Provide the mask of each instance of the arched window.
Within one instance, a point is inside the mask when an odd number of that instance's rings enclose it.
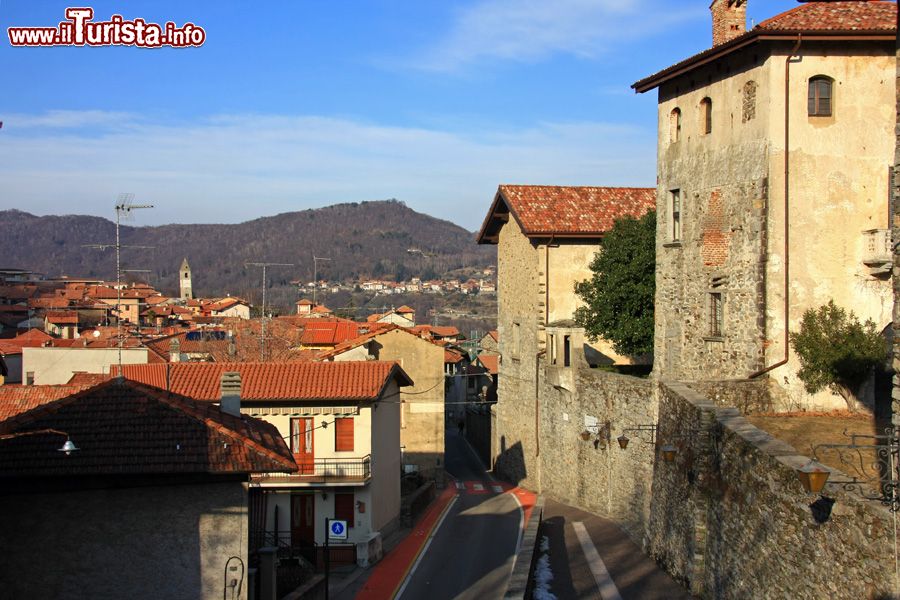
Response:
[[[681,129],[681,110],[678,108],[674,108],[670,114],[670,142],[677,142],[680,137]]]
[[[712,102],[710,98],[706,97],[700,103],[700,115],[702,130],[703,134],[710,134],[712,131]]]
[[[832,93],[833,89],[833,79],[826,76],[817,76],[809,79],[808,96],[808,116],[832,116],[832,111],[833,97]]]

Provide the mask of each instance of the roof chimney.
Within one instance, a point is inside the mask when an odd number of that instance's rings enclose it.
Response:
[[[180,362],[181,358],[180,349],[180,343],[179,339],[175,336],[170,342],[169,356],[170,362],[177,363],[175,362]]]
[[[713,0],[710,9],[712,16],[713,38],[713,46],[717,46],[737,37],[746,32],[746,10],[747,0]]]
[[[233,416],[240,417],[241,395],[241,376],[239,372],[224,372],[221,377],[220,390],[220,411]]]

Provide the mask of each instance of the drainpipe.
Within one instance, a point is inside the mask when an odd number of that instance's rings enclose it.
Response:
[[[535,466],[538,476],[536,477],[537,485],[537,492],[541,493],[540,442],[540,405],[539,400],[540,378],[540,358],[546,354],[546,349],[536,352],[535,359]]]
[[[753,379],[786,364],[789,359],[789,287],[790,277],[789,230],[790,152],[789,146],[790,136],[790,70],[791,60],[798,54],[802,41],[802,34],[798,34],[797,40],[785,62],[785,81],[784,146],[784,292],[784,356],[782,360],[770,366],[749,375],[748,379]]]

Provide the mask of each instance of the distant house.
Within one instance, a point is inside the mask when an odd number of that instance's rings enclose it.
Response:
[[[317,304],[308,299],[304,298],[296,302],[297,312],[295,313],[299,316],[314,317],[325,317],[330,316],[334,313],[332,310],[321,304]]]
[[[31,329],[11,339],[0,339],[0,356],[4,359],[7,369],[6,384],[22,383],[23,379],[23,348],[28,347],[38,348],[52,341],[53,337],[38,329]]]
[[[368,322],[391,324],[403,327],[413,327],[415,324],[415,310],[405,305],[397,309],[393,309],[385,313],[381,313],[370,315],[367,319]]]
[[[63,339],[74,339],[78,337],[78,328],[79,320],[77,312],[73,311],[53,311],[46,313],[44,320],[44,328],[45,332]]]
[[[211,317],[229,317],[245,319],[250,319],[250,304],[239,298],[231,297],[227,297],[209,304],[205,308]]]
[[[242,414],[263,419],[278,428],[278,435],[286,439],[299,469],[295,473],[275,472],[254,474],[251,485],[260,495],[251,498],[250,545],[272,544],[276,539],[285,544],[312,549],[325,542],[325,517],[348,520],[351,559],[365,565],[380,558],[381,540],[398,526],[400,506],[400,390],[414,383],[395,362],[361,362],[247,363],[186,363],[167,365],[125,366],[124,377],[166,389],[176,394],[210,402],[239,402]],[[238,374],[228,385],[222,375],[230,372]]]
[[[321,359],[333,361],[357,361],[361,360],[394,361],[403,366],[404,370],[415,383],[401,391],[401,421],[400,442],[404,450],[404,466],[410,465],[427,477],[441,480],[443,476],[444,449],[445,408],[444,348],[405,329],[390,326],[348,341],[321,355]]]
[[[24,347],[22,351],[22,371],[24,384],[57,385],[67,383],[76,372],[85,372],[99,374],[108,374],[112,365],[118,364],[120,355],[122,364],[144,364],[156,358],[144,347],[139,347],[137,340],[129,340],[126,347],[119,349],[115,340],[92,341],[86,338],[75,340],[56,340],[50,345],[39,347]]]
[[[73,395],[49,402],[0,422],[0,528],[8,548],[0,574],[0,588],[8,598],[192,598],[215,600],[225,597],[246,600],[250,561],[248,541],[252,509],[250,477],[260,473],[290,474],[298,467],[276,427],[238,412],[235,405],[219,407],[131,382],[113,380]],[[59,451],[68,438],[77,449],[69,452]]]
[[[499,334],[497,330],[493,330],[484,335],[479,342],[479,345],[481,349],[487,352],[495,353],[499,352]]]

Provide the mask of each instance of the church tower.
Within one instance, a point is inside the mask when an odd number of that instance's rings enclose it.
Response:
[[[180,298],[183,300],[188,300],[193,298],[192,289],[191,269],[186,258],[185,257],[179,271],[179,280]]]

